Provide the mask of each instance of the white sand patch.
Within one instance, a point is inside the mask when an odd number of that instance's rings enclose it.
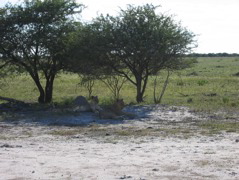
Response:
[[[239,167],[239,156],[238,145],[234,141],[233,136],[213,142],[202,138],[192,138],[187,140],[154,138],[147,138],[139,140],[131,139],[125,141],[121,141],[115,144],[104,142],[101,140],[94,140],[83,137],[77,139],[57,138],[50,136],[42,136],[38,137],[8,141],[7,143],[14,146],[19,145],[23,147],[5,148],[1,148],[0,155],[1,162],[0,169],[0,176],[4,179],[65,179],[70,176],[73,179],[118,179],[122,178],[143,179],[153,179],[158,178],[163,179],[238,179]]]
[[[107,120],[103,121],[91,114],[87,114],[78,117],[72,116],[66,120],[62,117],[54,116],[45,121],[38,116],[33,120],[19,120],[12,124],[8,122],[0,122],[0,128],[1,132],[0,139],[0,179],[48,179],[98,179],[102,180],[123,179],[196,179],[220,179],[234,180],[239,179],[239,143],[235,141],[239,139],[239,135],[235,133],[227,133],[217,134],[213,136],[205,136],[196,134],[188,138],[179,138],[175,135],[169,136],[118,136],[115,134],[104,135],[93,135],[89,134],[90,130],[85,133],[80,133],[82,127],[54,126],[50,126],[50,119],[56,123],[67,124],[67,120],[70,125],[78,119],[79,124],[100,124],[99,127],[106,128],[105,133],[106,134],[108,129],[120,130],[125,127],[132,128],[136,128],[148,127],[153,128],[163,125],[162,121],[183,122],[193,122],[201,119],[197,116],[189,112],[186,108],[168,108],[157,106],[150,107],[145,106],[141,111],[139,107],[125,110],[138,113],[139,118],[134,120],[121,120],[117,121]],[[52,135],[52,132],[64,130],[71,132],[80,131],[76,134],[62,136],[56,135]],[[80,121],[85,117],[84,121]]]

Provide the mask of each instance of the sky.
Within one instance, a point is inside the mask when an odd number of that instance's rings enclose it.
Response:
[[[239,0],[103,0],[99,1],[95,0],[75,0],[79,3],[81,3],[88,7],[83,10],[81,20],[88,21],[100,14],[109,14],[114,16],[117,15],[120,10],[120,8],[125,9],[128,4],[139,5],[143,5],[147,3],[155,5],[160,5],[158,11],[163,13],[167,15],[174,15],[175,22],[181,22],[182,26],[185,27],[196,35],[196,39],[198,43],[198,47],[194,49],[194,53],[221,53],[225,52],[230,53],[239,53]],[[0,6],[2,6],[9,1],[13,3],[19,2],[19,0],[0,0]]]

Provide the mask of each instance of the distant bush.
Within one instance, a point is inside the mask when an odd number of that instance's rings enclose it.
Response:
[[[227,97],[223,97],[222,101],[223,101],[224,104],[227,104],[229,102],[229,98]]]
[[[62,102],[57,105],[64,106],[68,106],[73,104],[74,98],[72,97],[65,97],[62,101]]]
[[[234,74],[232,75],[234,76],[239,76],[239,72],[238,72]]]
[[[192,98],[188,98],[187,101],[187,103],[192,103],[193,101],[193,99]]]
[[[238,57],[239,55],[239,54],[235,53],[230,54],[228,53],[209,53],[205,54],[195,53],[191,53],[193,54],[188,54],[187,57]]]
[[[200,80],[198,81],[197,82],[197,83],[199,86],[203,86],[209,82],[206,80]]]
[[[237,107],[237,103],[231,103],[232,108],[233,107]]]

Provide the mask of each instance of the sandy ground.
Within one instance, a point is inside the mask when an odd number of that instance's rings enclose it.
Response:
[[[132,107],[125,110],[138,114],[138,118],[131,120],[101,120],[96,116],[90,113],[64,115],[57,113],[55,114],[43,112],[24,114],[19,114],[14,118],[10,117],[5,120],[0,121],[0,180],[14,179],[19,180],[24,179],[100,179],[104,180],[123,179],[171,179],[221,179],[234,180],[239,179],[239,134],[231,132],[222,132],[211,135],[199,128],[198,123],[207,121],[207,116],[196,114],[183,107],[143,106],[145,107]],[[238,118],[232,118],[237,122]]]

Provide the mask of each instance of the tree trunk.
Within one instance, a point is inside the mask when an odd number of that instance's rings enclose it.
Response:
[[[38,98],[38,102],[42,104],[45,103],[45,93],[43,88],[38,77],[32,76],[33,79],[38,89],[40,94]]]
[[[136,101],[139,103],[144,101],[143,99],[145,91],[147,84],[148,79],[148,75],[143,76],[145,77],[141,77],[141,76],[136,78],[136,82],[137,92]]]
[[[52,75],[47,79],[45,89],[45,102],[43,103],[50,103],[52,100],[53,88],[53,84],[55,76],[56,75]]]
[[[140,77],[139,76],[136,80],[137,93],[136,100],[138,103],[144,102],[143,101],[143,94],[141,90],[142,86],[141,88],[142,84],[142,78]]]
[[[164,84],[163,88],[159,97],[156,97],[156,89],[157,81],[157,77],[155,78],[154,83],[154,103],[156,104],[160,104],[162,100],[163,96],[165,92],[169,81],[170,72],[168,69],[168,73],[166,78]]]
[[[170,73],[169,69],[168,72],[165,82],[164,81],[164,85],[162,91],[158,100],[159,105],[160,104],[162,100],[162,98],[164,94],[168,84]]]
[[[143,102],[143,94],[139,92],[137,92],[136,101],[139,103]]]
[[[52,101],[52,97],[53,87],[52,85],[49,85],[45,87],[45,99],[44,103],[50,103]]]
[[[40,94],[38,98],[38,102],[41,104],[50,103],[52,100],[53,88],[53,84],[55,76],[55,75],[56,74],[52,75],[48,78],[46,78],[46,81],[45,92],[42,86],[38,76],[32,76],[33,79],[38,89]]]
[[[145,76],[144,74],[144,77],[138,76],[140,77],[136,77],[136,81],[137,93],[136,100],[139,104],[140,103],[144,101],[144,95],[148,80],[148,72]]]

